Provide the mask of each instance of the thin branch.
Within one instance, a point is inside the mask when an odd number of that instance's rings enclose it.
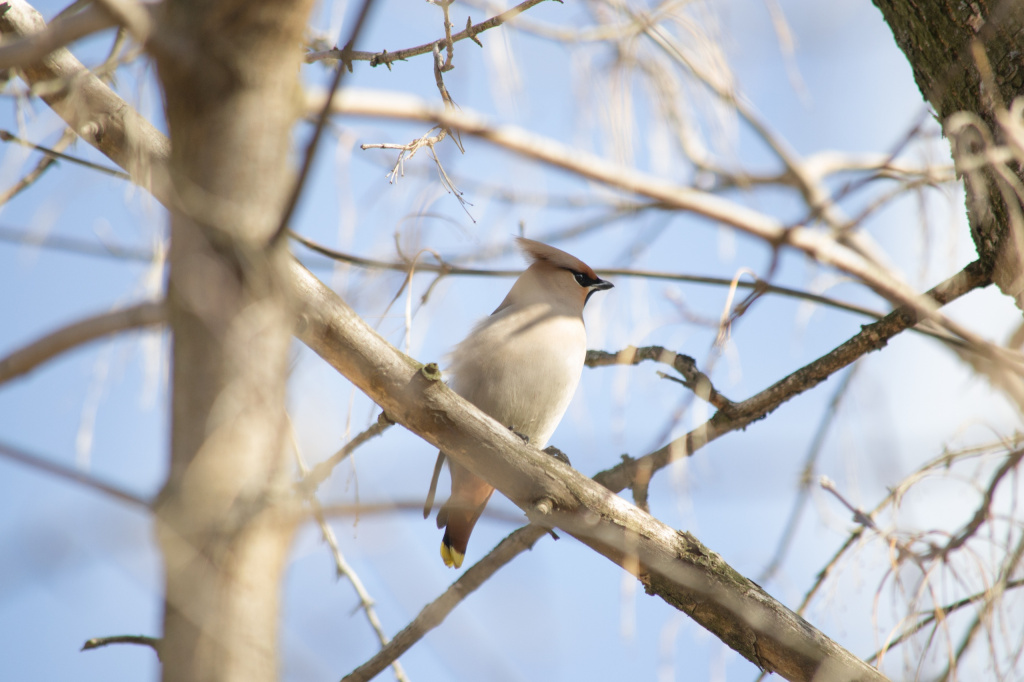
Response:
[[[368,61],[374,67],[383,64],[389,67],[394,61],[403,61],[412,57],[430,53],[438,42],[445,42],[444,37],[416,47],[391,52],[384,50],[379,53],[337,49],[309,53],[305,57],[305,62],[311,63],[328,59],[342,59],[346,61]],[[452,43],[468,38],[478,43],[477,34],[499,26],[513,19],[520,14],[534,6],[539,4],[545,0],[527,0],[515,7],[480,23],[470,26],[464,30],[451,36]]]
[[[933,623],[937,620],[937,613],[945,617],[963,608],[979,602],[989,600],[991,596],[991,590],[976,593],[923,615],[921,619],[886,645],[884,651],[889,651],[902,643],[924,628]],[[1007,581],[1004,589],[1009,590],[1024,587],[1024,578]],[[882,649],[871,655],[867,660],[873,663],[882,653]]]
[[[354,437],[333,455],[317,465],[310,472],[303,472],[303,479],[297,484],[302,494],[313,494],[319,487],[331,474],[336,467],[353,452],[364,443],[381,434],[393,424],[382,411],[377,421],[372,425]]]
[[[782,535],[779,540],[773,557],[757,579],[762,584],[770,580],[786,557],[804,509],[810,497],[810,493],[814,480],[814,469],[824,444],[826,436],[838,411],[840,403],[846,394],[859,365],[854,364],[837,386],[823,415],[808,451],[801,469],[797,493]]]
[[[786,246],[797,249],[821,264],[850,274],[887,299],[907,307],[922,319],[929,319],[966,341],[983,361],[982,367],[1016,403],[1024,410],[1024,357],[990,342],[944,315],[925,297],[921,297],[908,283],[855,250],[841,244],[828,235],[807,227],[787,227],[775,218],[735,202],[652,175],[510,125],[495,126],[479,115],[460,110],[445,110],[416,97],[373,91],[350,89],[335,99],[335,112],[341,114],[429,121],[476,136],[500,147],[616,189],[653,199],[675,209],[689,211],[735,228],[760,239],[775,248]],[[311,95],[310,104],[318,100]]]
[[[735,404],[717,391],[713,386],[709,378],[697,368],[695,360],[690,356],[679,354],[659,346],[647,346],[638,348],[631,345],[616,353],[588,349],[584,364],[589,367],[596,367],[620,365],[636,365],[649,359],[673,367],[683,378],[682,384],[692,390],[695,394],[721,410],[732,410]]]
[[[158,659],[160,658],[160,648],[161,640],[158,638],[140,635],[119,635],[114,636],[91,638],[83,644],[81,651],[85,651],[99,648],[115,644],[133,644],[147,646],[153,649],[157,655]]]
[[[109,245],[99,245],[91,241],[64,235],[51,235],[38,239],[28,231],[0,226],[0,241],[22,243],[74,253],[146,262],[154,260],[154,253],[147,249]],[[317,254],[336,262],[342,262],[362,268],[408,272],[408,261],[387,261],[363,257],[327,247],[292,231],[290,237]],[[597,270],[598,274],[605,276],[631,277],[722,286],[729,286],[731,281],[725,278],[646,270],[602,268]],[[776,285],[766,284],[766,292],[803,300],[877,319],[882,317],[883,313],[861,306],[818,294]],[[443,261],[437,264],[423,263],[417,266],[418,271],[460,276],[517,277],[522,271],[462,267]],[[962,343],[953,337],[915,328],[914,331],[933,336],[947,343]],[[308,268],[329,267],[329,261],[303,262]],[[740,281],[738,287],[748,289],[757,287],[759,280],[754,282]]]
[[[346,70],[351,71],[351,64],[343,60],[338,64],[323,106],[316,120],[316,124],[305,150],[302,164],[289,194],[277,228],[270,240],[271,245],[275,244],[289,232],[289,225],[297,205],[313,163],[317,149],[331,111],[333,100],[341,85]],[[360,10],[345,46],[349,50],[361,33],[374,0],[363,0]]]
[[[0,384],[27,373],[54,357],[75,347],[113,333],[161,324],[166,321],[166,312],[163,302],[146,302],[129,307],[91,317],[62,328],[36,340],[0,359]]]
[[[315,488],[303,487],[302,493],[321,531],[322,536],[329,547],[334,560],[337,576],[346,578],[352,586],[360,601],[361,608],[383,647],[387,646],[390,640],[385,632],[374,607],[375,601],[366,589],[358,575],[345,559],[335,534],[326,520],[321,503],[316,496]],[[300,473],[304,479],[308,478],[309,470],[298,446],[293,429],[289,419],[289,428],[293,448]],[[409,682],[401,664],[396,659],[392,664],[396,679],[400,682]]]
[[[956,461],[971,457],[980,457],[990,453],[991,448],[1004,449],[1008,444],[1000,441],[994,444],[972,447],[956,453],[946,452],[921,466],[902,483],[886,495],[867,516],[874,517],[887,505],[899,499],[905,493],[910,481],[917,480],[929,471],[947,471]],[[852,530],[844,543],[833,555],[817,575],[814,582],[805,594],[797,610],[798,613],[803,613],[839,561],[862,537],[865,531],[865,526],[859,525]],[[1009,447],[1019,447],[1021,439],[1016,437],[1009,443]]]
[[[765,417],[785,402],[813,387],[869,352],[882,348],[893,337],[916,324],[919,320],[915,307],[903,306],[876,322],[862,327],[862,331],[831,351],[748,399],[734,404],[730,410],[720,410],[707,422],[663,447],[636,460],[625,461],[595,476],[596,481],[616,492],[632,485],[637,471],[645,468],[653,473],[682,457],[690,456],[705,445],[727,433],[743,428],[755,421]],[[939,307],[975,289],[988,285],[991,279],[976,260],[958,273],[930,290],[926,295]]]
[[[1008,473],[1016,468],[1024,458],[1024,448],[1009,454],[1007,458],[992,477],[984,493],[982,501],[971,520],[943,547],[935,550],[936,555],[944,557],[959,548],[973,536],[985,521],[989,519],[991,505],[999,484]]]
[[[0,226],[0,240],[12,243],[28,243],[41,247],[82,254],[148,262],[153,260],[154,253],[147,249],[96,244],[91,241],[63,235],[49,235],[39,240],[29,232]],[[766,283],[761,280],[737,282],[739,288],[749,289],[764,286],[766,292],[806,301],[880,320],[885,314],[876,310],[819,294]],[[388,261],[364,257],[327,247],[294,232],[288,232],[291,238],[315,253],[337,262],[342,262],[362,268],[408,272],[408,261]],[[731,279],[660,271],[614,268],[600,268],[596,270],[599,275],[614,277],[630,277],[721,286],[731,286]],[[517,277],[523,271],[461,267],[442,260],[440,263],[421,263],[416,266],[418,271],[445,275],[495,277]],[[911,331],[931,336],[948,344],[964,347],[963,341],[949,335],[914,326]],[[328,267],[327,261],[311,263],[304,261],[305,266],[313,268]]]
[[[13,244],[18,244],[75,254],[149,263],[153,262],[158,256],[152,249],[104,243],[98,243],[94,240],[55,234],[37,235],[28,230],[0,226],[0,241]],[[333,265],[328,261],[312,264],[313,268]]]
[[[33,454],[9,444],[0,442],[0,456],[63,479],[74,482],[120,500],[146,509],[150,509],[150,502],[138,495],[112,484],[104,482],[90,475],[73,468],[62,465],[50,459]]]
[[[367,682],[416,644],[422,637],[441,623],[456,606],[511,560],[534,545],[538,539],[547,533],[546,528],[530,525],[518,529],[504,539],[482,559],[469,568],[443,593],[420,611],[418,615],[384,647],[370,659],[343,678],[341,682]]]
[[[884,314],[868,308],[821,295],[796,289],[770,284],[759,279],[752,281],[741,280],[736,284],[739,288],[750,289],[764,287],[766,292],[803,300],[878,319],[882,318]],[[408,272],[409,264],[404,261],[387,261],[359,256],[327,247],[294,232],[290,234],[294,240],[316,253],[338,261],[365,268]],[[726,278],[684,274],[658,271],[610,268],[599,268],[595,271],[602,276],[622,276],[732,287],[732,279]],[[521,274],[521,270],[500,270],[462,267],[443,261],[437,264],[424,263],[417,266],[421,272],[436,272],[446,275],[515,277]],[[948,342],[958,342],[953,338],[932,333],[936,337]]]
[[[94,170],[119,179],[130,180],[130,176],[126,173],[115,168],[94,163],[81,158],[66,154],[61,151],[36,144],[18,137],[5,130],[0,130],[0,140],[7,142],[12,142],[40,152],[52,159],[59,159]]]
[[[6,204],[16,196],[36,182],[49,169],[55,164],[55,158],[45,154],[36,164],[34,168],[28,172],[15,183],[0,195],[0,206]],[[67,147],[77,136],[74,132],[66,128],[60,138],[54,146],[62,150]],[[5,131],[0,131],[1,137]]]

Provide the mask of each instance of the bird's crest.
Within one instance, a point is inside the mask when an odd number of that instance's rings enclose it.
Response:
[[[564,268],[576,273],[581,273],[592,279],[598,279],[596,273],[584,262],[572,255],[554,247],[534,240],[518,237],[516,240],[520,248],[528,258],[534,262],[545,262],[555,267]]]

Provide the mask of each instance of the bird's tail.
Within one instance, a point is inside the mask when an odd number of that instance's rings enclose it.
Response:
[[[482,513],[494,489],[484,481],[471,474],[460,466],[450,461],[452,472],[452,493],[450,498],[440,510],[437,517],[438,528],[446,528],[440,550],[441,556],[446,566],[460,568],[463,563],[469,539],[475,525]]]

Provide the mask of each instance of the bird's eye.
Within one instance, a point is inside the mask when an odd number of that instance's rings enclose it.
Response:
[[[585,288],[590,286],[595,282],[589,277],[585,273],[574,272],[574,277],[576,281],[580,286]]]

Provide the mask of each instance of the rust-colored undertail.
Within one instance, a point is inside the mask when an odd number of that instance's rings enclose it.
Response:
[[[440,550],[441,556],[446,566],[460,568],[464,560],[469,538],[491,495],[495,489],[449,458],[449,462],[452,478],[452,488],[450,498],[440,510],[437,517],[438,528],[446,528]]]

